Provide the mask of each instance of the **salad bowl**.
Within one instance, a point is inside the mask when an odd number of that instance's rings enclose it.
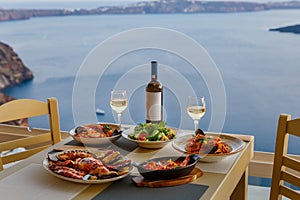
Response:
[[[160,148],[161,148],[168,144],[176,138],[176,129],[172,128],[166,127],[166,124],[163,122],[159,124],[140,124],[136,126],[126,130],[122,132],[122,136],[126,139],[133,142],[137,143],[140,147],[153,149]]]

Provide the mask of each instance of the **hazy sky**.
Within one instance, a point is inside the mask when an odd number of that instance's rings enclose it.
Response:
[[[13,2],[77,2],[75,1],[80,2],[80,0],[0,0],[0,2],[12,3]],[[135,1],[145,1],[143,0],[81,0],[81,2],[87,1],[92,2],[106,2],[113,1],[118,2],[118,1],[122,2]]]
[[[15,3],[32,2],[39,2],[37,3],[44,2],[77,2],[75,1],[80,2],[86,2],[84,1],[91,2],[107,2],[111,1],[116,2],[128,2],[141,1],[145,1],[143,0],[0,0],[0,4],[1,2],[10,3]]]
[[[147,1],[152,1],[150,0],[0,0],[0,3],[3,2],[7,3],[22,2],[56,2],[82,2],[86,1],[87,2],[107,2],[111,1],[116,2],[130,2]],[[259,2],[263,2],[280,1],[291,1],[289,0],[233,0],[233,1],[238,1]],[[219,0],[203,0],[206,1],[221,1]],[[222,0],[225,1],[232,1],[232,0]]]

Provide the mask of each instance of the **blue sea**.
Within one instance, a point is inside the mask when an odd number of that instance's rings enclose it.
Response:
[[[58,97],[62,130],[68,131],[78,124],[99,121],[115,122],[116,118],[109,105],[110,91],[115,88],[128,90],[129,105],[122,119],[124,123],[136,124],[144,122],[145,114],[145,86],[150,79],[150,60],[159,61],[159,80],[164,86],[164,115],[168,125],[184,129],[193,129],[193,123],[186,113],[186,100],[188,95],[196,94],[205,96],[208,111],[200,122],[200,127],[207,131],[214,131],[255,135],[255,151],[273,151],[279,113],[288,113],[295,117],[300,117],[300,66],[299,62],[300,44],[300,35],[288,33],[271,32],[267,29],[300,23],[300,10],[278,10],[272,11],[241,13],[146,15],[106,15],[33,18],[29,20],[5,22],[0,23],[0,40],[12,46],[24,62],[34,73],[34,79],[4,91],[7,94],[17,98],[33,98],[43,100],[51,96]],[[162,41],[154,46],[131,49],[136,43],[149,41]],[[149,30],[145,35],[136,35],[137,41],[122,36],[140,30]],[[168,43],[158,34],[161,30],[175,39]],[[203,60],[203,64],[208,66],[195,67],[190,61],[194,59]],[[292,140],[291,145],[291,153],[296,152],[299,141]],[[32,121],[34,127],[48,126],[46,122]],[[186,45],[192,41],[201,48],[199,56],[192,45]],[[105,115],[97,115],[94,111],[97,107],[105,110]],[[156,48],[163,44],[173,50]],[[128,46],[130,51],[119,53]],[[109,53],[114,56],[107,63]],[[158,30],[152,34],[150,30]]]

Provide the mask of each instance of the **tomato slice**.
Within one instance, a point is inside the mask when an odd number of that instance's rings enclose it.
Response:
[[[114,131],[112,130],[110,130],[106,133],[108,137],[111,137],[112,136]]]
[[[140,135],[139,133],[138,140],[145,141],[147,140],[146,136],[147,138],[147,134],[145,133],[141,133]]]

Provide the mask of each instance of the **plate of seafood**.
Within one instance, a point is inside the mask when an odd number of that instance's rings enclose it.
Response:
[[[78,126],[70,131],[70,135],[77,141],[84,144],[91,145],[96,145],[107,144],[113,142],[119,138],[121,137],[122,130],[121,132],[119,126],[115,124],[104,123],[100,123],[98,124],[89,124]]]
[[[165,122],[162,122],[158,124],[144,123],[146,124],[140,124],[123,132],[122,131],[122,136],[126,139],[133,142],[137,143],[140,147],[147,148],[155,149],[156,148],[161,148],[168,144],[171,141],[176,138],[176,129],[167,127]]]
[[[130,173],[133,168],[131,161],[122,156],[119,151],[111,150],[92,152],[87,151],[83,150],[68,150],[64,151],[50,154],[47,155],[43,162],[43,167],[49,172],[53,175],[64,180],[80,183],[92,184],[96,184],[110,182],[126,177]]]
[[[239,152],[245,147],[245,142],[238,138],[229,135],[223,134],[215,134],[211,133],[205,134],[202,130],[198,129],[195,134],[190,134],[186,135],[176,138],[173,142],[173,147],[178,150],[185,153],[190,154],[198,154],[201,158],[198,160],[201,162],[216,162],[221,160],[229,156]]]

